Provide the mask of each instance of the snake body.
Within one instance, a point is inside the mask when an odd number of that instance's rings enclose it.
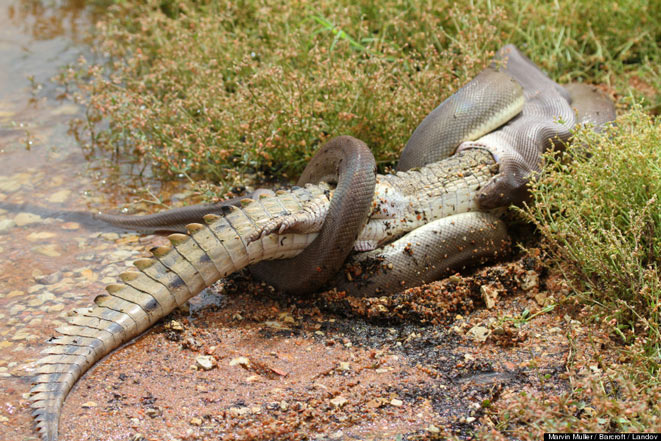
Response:
[[[337,276],[331,284],[354,294],[387,293],[412,283],[432,280],[451,270],[499,253],[508,239],[504,227],[494,215],[473,214],[442,221],[414,232],[385,248],[372,251],[377,245],[367,232],[361,232],[370,214],[369,206],[380,198],[395,199],[392,195],[374,195],[374,160],[365,144],[349,135],[332,139],[314,157],[299,180],[298,185],[323,181],[337,183],[328,213],[316,218],[323,221],[323,228],[312,246],[295,258],[257,263],[250,268],[253,274],[280,289],[295,293],[311,292],[321,287],[337,273],[352,249],[372,252],[354,255],[346,267],[367,269],[358,278]],[[611,101],[586,85],[570,85],[564,88],[551,80],[533,63],[511,44],[499,51],[491,65],[433,110],[414,131],[403,151],[396,169],[404,171],[445,159],[456,152],[477,148],[489,151],[503,171],[486,184],[477,195],[477,205],[488,209],[523,201],[527,196],[526,182],[540,169],[539,157],[541,152],[568,140],[576,123],[592,123],[598,128],[615,117]],[[224,212],[229,204],[239,206],[241,197],[214,205],[198,205],[147,216],[123,216],[99,215],[100,219],[126,228],[181,229],[186,223],[197,222],[205,213]],[[383,229],[396,218],[390,214],[383,222]],[[457,188],[457,194],[466,194],[466,189]],[[365,262],[384,262],[380,267]],[[399,233],[393,232],[391,240],[397,239]],[[420,196],[425,197],[421,181]]]

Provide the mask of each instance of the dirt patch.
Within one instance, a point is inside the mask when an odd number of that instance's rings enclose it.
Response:
[[[481,424],[490,424],[488,413],[501,396],[539,390],[568,389],[562,373],[569,350],[564,330],[566,323],[557,312],[542,313],[527,321],[515,321],[526,308],[533,314],[542,310],[545,301],[555,300],[544,292],[545,280],[537,258],[527,257],[515,262],[489,267],[467,277],[457,276],[409,290],[389,299],[351,299],[333,291],[305,299],[287,297],[240,274],[216,288],[222,293],[206,297],[216,302],[192,314],[179,310],[135,343],[110,355],[80,381],[63,408],[60,432],[63,439],[230,439],[394,439],[429,439],[453,434],[469,440]],[[491,300],[485,301],[484,286],[492,287]]]

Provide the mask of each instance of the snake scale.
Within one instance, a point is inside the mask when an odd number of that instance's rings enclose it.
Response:
[[[152,249],[153,258],[134,261],[135,269],[119,275],[120,282],[107,287],[107,293],[96,298],[92,307],[76,309],[45,350],[45,356],[37,363],[31,397],[36,425],[43,440],[56,441],[62,403],[80,376],[103,356],[138,335],[215,281],[243,268],[268,260],[295,259],[303,253],[304,261],[292,261],[280,267],[256,266],[256,272],[289,290],[302,293],[323,285],[327,280],[354,295],[386,294],[414,283],[431,280],[456,267],[496,254],[508,239],[503,222],[479,209],[522,199],[525,195],[517,187],[539,168],[539,153],[551,145],[546,136],[565,140],[571,128],[585,119],[599,125],[613,117],[610,101],[595,99],[581,105],[584,117],[575,115],[569,103],[577,91],[569,93],[553,82],[511,45],[500,50],[491,66],[431,113],[414,133],[402,157],[397,174],[375,176],[373,160],[364,143],[349,137],[340,137],[326,145],[302,179],[317,182],[276,192],[260,192],[228,204],[200,206],[144,217],[100,217],[128,228],[186,225],[186,233],[169,235],[171,246]],[[352,248],[363,252],[350,255],[346,268],[364,268],[359,278],[339,269]],[[306,265],[306,273],[320,277],[301,284],[301,271],[291,263]],[[451,135],[438,137],[437,127]],[[337,180],[337,186],[328,185],[327,180]],[[500,194],[513,189],[513,194]]]

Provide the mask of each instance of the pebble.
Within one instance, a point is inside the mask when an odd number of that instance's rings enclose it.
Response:
[[[41,216],[31,213],[22,212],[22,213],[17,214],[14,220],[17,226],[24,226],[36,223],[42,222],[43,220]]]
[[[32,307],[39,306],[46,302],[47,301],[53,300],[56,298],[54,294],[47,291],[34,297],[29,300],[27,304]]]
[[[331,404],[337,408],[339,408],[345,405],[348,401],[347,399],[341,396],[338,396],[330,400]]]
[[[16,222],[14,220],[10,219],[4,219],[0,220],[0,234],[8,232],[9,230],[15,226],[16,226]]]
[[[195,417],[190,420],[190,424],[196,426],[200,426],[202,424],[202,420],[200,418],[196,417]]]
[[[498,298],[499,293],[497,288],[491,285],[481,285],[480,290],[482,297],[485,303],[487,309],[492,309],[495,305]]]
[[[398,399],[392,399],[390,402],[391,405],[395,407],[401,407],[403,405],[403,401]]]
[[[229,413],[233,416],[235,417],[239,416],[243,416],[247,415],[251,413],[251,409],[247,407],[234,407],[229,409]]]
[[[66,222],[60,225],[62,229],[69,230],[77,230],[80,228],[80,224],[76,222]]]
[[[92,408],[97,407],[97,403],[92,401],[89,401],[84,403],[80,406],[83,408]]]
[[[489,331],[486,327],[480,326],[473,326],[467,333],[467,335],[473,339],[475,341],[480,342],[485,342],[489,335]]]
[[[433,425],[431,425],[427,427],[426,430],[427,431],[431,433],[437,434],[440,433],[440,429],[437,427]]]
[[[217,366],[217,364],[215,358],[211,356],[200,356],[196,358],[196,365],[200,368],[206,371],[210,370]]]
[[[525,291],[527,291],[539,286],[539,276],[535,270],[529,270],[523,275],[521,284],[521,288]]]
[[[49,239],[56,237],[56,234],[51,232],[47,232],[43,231],[44,232],[35,232],[28,235],[27,238],[29,241],[34,242],[42,240]]]
[[[54,203],[61,203],[67,200],[70,194],[70,190],[62,190],[52,194],[48,199],[49,202]]]
[[[250,367],[250,360],[246,357],[239,357],[232,359],[229,363],[230,366],[233,366],[240,365],[246,368]]]
[[[11,291],[7,296],[7,298],[11,298],[21,296],[25,294],[25,292],[23,291],[17,290],[13,290],[15,291]]]
[[[52,285],[60,281],[63,277],[62,272],[58,271],[48,275],[36,277],[35,279],[39,284],[46,285]]]
[[[61,256],[61,254],[57,249],[57,245],[55,244],[50,244],[46,245],[40,246],[33,248],[34,253],[35,252],[49,257],[57,257]]]
[[[0,191],[11,193],[19,189],[21,186],[20,182],[13,180],[9,178],[3,178],[0,182]]]

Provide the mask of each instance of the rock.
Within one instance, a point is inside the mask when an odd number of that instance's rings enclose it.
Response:
[[[55,299],[55,295],[49,292],[45,292],[33,297],[27,302],[28,306],[33,307],[39,306],[46,302],[47,301],[53,300]]]
[[[347,399],[341,396],[338,396],[330,400],[330,402],[334,407],[339,408],[340,408],[345,405],[348,401]]]
[[[92,401],[89,401],[84,403],[80,406],[83,408],[92,408],[97,407],[97,403]]]
[[[179,321],[175,320],[172,320],[165,325],[165,329],[171,330],[177,332],[181,332],[185,331],[183,326]]]
[[[217,364],[215,358],[211,356],[200,356],[196,358],[196,365],[200,368],[206,371],[210,370],[217,366]]]
[[[42,222],[43,220],[41,216],[31,213],[24,212],[17,214],[14,220],[17,226],[24,226],[36,223]]]
[[[6,233],[7,232],[16,225],[15,221],[11,219],[4,219],[0,220],[0,234]]]
[[[44,276],[39,276],[35,278],[35,281],[43,285],[51,285],[56,283],[62,280],[62,272],[58,271]]]
[[[190,424],[196,426],[201,426],[203,420],[197,417],[193,417],[190,421]]]
[[[440,433],[440,429],[432,424],[433,425],[430,425],[425,429],[426,431],[431,433],[436,434]]]
[[[474,327],[470,329],[467,333],[467,335],[475,341],[479,342],[483,342],[486,341],[487,337],[489,336],[489,332],[488,328],[481,326],[474,326]]]
[[[491,285],[481,285],[480,290],[482,297],[485,303],[487,309],[492,309],[495,305],[499,294],[499,290],[495,286]]]
[[[117,240],[120,237],[118,233],[117,233],[111,232],[113,233],[104,233],[100,234],[100,237],[106,240],[113,241]]]
[[[60,225],[61,228],[67,230],[77,230],[80,228],[80,224],[76,222],[65,222]]]
[[[55,193],[54,193],[48,197],[48,201],[52,203],[62,203],[67,200],[70,194],[70,190],[62,190]]]
[[[21,187],[21,183],[17,181],[10,178],[5,178],[3,177],[0,181],[0,191],[11,193],[17,190]]]
[[[56,237],[56,234],[51,232],[41,231],[43,232],[36,232],[32,233],[27,236],[28,241],[35,242],[42,240],[49,239]]]
[[[46,245],[40,246],[33,248],[34,253],[35,252],[49,257],[57,257],[61,256],[61,254],[57,249],[57,245],[55,244],[50,244]]]
[[[398,399],[392,399],[390,402],[391,405],[395,407],[401,407],[403,405],[403,401]]]
[[[528,291],[534,288],[539,286],[539,276],[535,270],[529,270],[524,274],[522,278],[521,287],[524,291]]]
[[[238,357],[233,359],[232,359],[229,364],[230,366],[234,366],[239,365],[245,368],[249,368],[250,366],[250,360],[246,357]]]

